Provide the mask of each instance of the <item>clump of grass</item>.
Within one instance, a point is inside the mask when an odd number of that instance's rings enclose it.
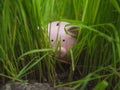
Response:
[[[1,32],[0,45],[0,51],[1,55],[0,59],[1,63],[1,75],[4,76],[5,76],[5,78],[3,77],[4,81],[8,78],[12,80],[17,80],[21,81],[23,78],[24,76],[24,79],[28,79],[28,77],[32,79],[34,75],[36,75],[37,72],[39,82],[40,81],[43,81],[43,77],[46,78],[44,74],[46,74],[46,70],[49,75],[48,81],[52,81],[54,67],[52,64],[54,61],[53,62],[49,54],[53,51],[49,48],[49,40],[47,35],[47,31],[42,29],[42,23],[40,19],[41,14],[40,9],[41,2],[39,0],[37,1],[20,1],[22,0],[16,1],[11,1],[7,0],[2,2],[2,16],[1,20],[2,20],[1,26],[2,26]],[[23,57],[20,57],[24,55],[27,55]],[[37,68],[36,72],[35,69],[35,68]],[[39,29],[37,28],[40,27]],[[42,61],[40,60],[43,59]],[[28,71],[29,69],[29,73]]]
[[[40,82],[52,82],[56,86],[59,82],[56,76],[58,68],[57,63],[62,64],[54,56],[53,50],[50,46],[49,38],[47,32],[47,24],[52,21],[59,20],[69,22],[73,25],[79,27],[78,32],[77,40],[77,44],[70,51],[72,59],[72,63],[70,65],[70,72],[67,80],[72,82],[58,85],[59,86],[73,85],[73,89],[81,88],[83,90],[87,87],[91,81],[95,82],[94,87],[93,85],[94,90],[100,88],[105,90],[107,88],[108,90],[115,89],[115,90],[119,89],[120,79],[120,49],[120,29],[119,25],[120,21],[120,0],[73,0],[58,1],[56,0],[16,0],[18,1],[10,0],[12,1],[6,0],[0,0],[0,25],[1,29],[0,38],[0,75],[1,75],[0,79],[2,83],[6,83],[7,79],[14,81],[21,81],[28,80],[32,79],[37,80]],[[77,76],[77,80],[73,77]],[[67,70],[64,67],[62,68]]]

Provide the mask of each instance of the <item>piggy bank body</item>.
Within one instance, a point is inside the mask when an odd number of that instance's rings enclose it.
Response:
[[[52,45],[52,47],[56,48],[58,46],[59,47],[57,53],[57,57],[59,58],[63,58],[68,57],[68,51],[71,47],[72,48],[73,45],[76,44],[76,39],[73,37],[71,36],[76,35],[70,31],[75,27],[71,26],[66,26],[70,23],[65,22],[55,21],[56,22],[49,23],[48,26],[48,30],[50,41]]]

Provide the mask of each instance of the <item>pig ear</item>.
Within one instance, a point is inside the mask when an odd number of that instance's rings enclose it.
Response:
[[[72,34],[77,36],[78,35],[78,31],[79,27],[75,26],[69,26],[67,29],[67,31],[71,33]]]

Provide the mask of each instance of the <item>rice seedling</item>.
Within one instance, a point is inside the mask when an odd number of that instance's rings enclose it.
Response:
[[[120,80],[120,25],[119,27],[120,21],[120,0],[63,0],[65,1],[57,0],[15,0],[17,1],[11,0],[1,0],[0,3],[0,45],[0,83],[3,84],[9,81],[15,81],[26,82],[26,80],[35,80],[39,82],[46,82],[50,83],[55,87],[67,86],[71,86],[73,89],[77,89],[84,90],[87,88],[91,88],[94,90],[119,90]],[[77,26],[78,28],[77,44],[73,46],[73,47],[70,51],[71,59],[71,63],[69,64],[62,62],[57,58],[55,57],[55,53],[53,48],[51,48],[50,41],[48,36],[47,27],[48,23],[55,21],[59,21],[57,20],[68,22],[72,25]],[[62,80],[59,76],[61,69],[63,73],[67,71],[70,73],[67,75],[66,81]]]

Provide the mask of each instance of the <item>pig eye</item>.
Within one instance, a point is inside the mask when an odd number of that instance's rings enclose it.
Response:
[[[63,42],[65,42],[65,39],[63,39]]]
[[[58,27],[60,23],[58,21],[57,25]]]
[[[51,42],[55,41],[53,40],[52,38]]]

